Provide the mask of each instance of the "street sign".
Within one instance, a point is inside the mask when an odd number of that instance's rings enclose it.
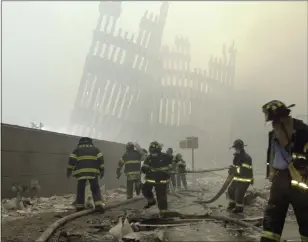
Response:
[[[191,149],[192,151],[192,170],[194,170],[194,150],[197,149],[198,149],[198,137],[186,137],[186,139],[185,140],[181,140],[179,143],[179,147],[182,149]]]
[[[179,143],[179,148],[184,149],[198,149],[198,137],[188,137],[184,140],[181,140]]]
[[[184,149],[188,148],[187,147],[187,143],[186,140],[181,140],[179,143],[179,148]]]
[[[187,137],[186,139],[187,143],[186,148],[191,149],[198,149],[198,137]]]

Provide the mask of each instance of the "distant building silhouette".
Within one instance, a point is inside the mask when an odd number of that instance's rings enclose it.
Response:
[[[236,51],[234,43],[228,48],[224,44],[221,58],[211,57],[208,66],[208,70],[192,68],[190,64],[190,43],[187,38],[176,36],[172,47],[162,45],[162,37],[168,13],[169,6],[168,2],[162,2],[159,15],[155,15],[146,11],[140,21],[139,30],[136,36],[120,29],[115,30],[122,10],[122,2],[100,2],[99,8],[100,16],[93,34],[93,39],[86,59],[83,73],[71,118],[71,134],[86,135],[97,138],[119,142],[126,142],[130,140],[137,140],[142,144],[148,144],[151,140],[156,139],[168,146],[175,146],[181,138],[192,135],[200,137],[200,145],[211,146],[224,145],[228,146],[229,139],[230,103],[221,101],[222,96],[226,101],[234,84]],[[221,139],[223,131],[227,137],[226,141]]]

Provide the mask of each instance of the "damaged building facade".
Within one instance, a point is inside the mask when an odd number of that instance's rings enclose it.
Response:
[[[211,58],[206,69],[196,69],[191,66],[190,43],[188,39],[183,37],[175,37],[173,46],[162,46],[162,39],[168,13],[169,6],[168,2],[162,2],[158,16],[146,11],[140,21],[139,30],[136,35],[127,32],[116,26],[121,15],[122,3],[104,1],[99,4],[99,18],[93,34],[93,40],[85,62],[84,69],[71,118],[70,133],[100,139],[120,142],[137,141],[146,148],[150,141],[156,140],[164,144],[164,147],[173,147],[177,150],[179,141],[188,136],[199,136],[199,147],[203,147],[195,154],[203,159],[219,159],[223,157],[217,157],[218,146],[226,150],[230,142],[230,135],[231,109],[228,99],[232,93],[235,73],[235,61],[236,51],[234,45],[223,46],[221,58]]]

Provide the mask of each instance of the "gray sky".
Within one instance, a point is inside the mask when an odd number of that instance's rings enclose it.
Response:
[[[230,43],[234,39],[236,43],[238,54],[236,78],[236,87],[243,89],[252,89],[256,95],[264,96],[264,102],[274,98],[284,100],[288,103],[296,103],[295,114],[305,113],[307,104],[307,2],[244,2],[240,3],[226,2],[171,2],[163,40],[163,44],[172,44],[175,35],[181,34],[189,37],[191,43],[192,65],[196,67],[207,68],[208,59],[210,55],[220,55],[223,42]],[[93,30],[99,15],[98,10],[98,2],[38,2],[3,2],[3,27],[2,31],[3,37],[3,63],[2,118],[3,122],[28,126],[31,121],[37,122],[42,121],[48,127],[54,130],[61,131],[66,125],[71,112],[79,84],[86,55],[89,49]],[[121,16],[118,26],[130,32],[137,32],[140,19],[146,9],[157,12],[160,6],[160,2],[124,2]]]

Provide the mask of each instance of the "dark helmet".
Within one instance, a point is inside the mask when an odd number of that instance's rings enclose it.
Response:
[[[82,137],[81,139],[80,137],[79,144],[92,144],[92,142],[93,142],[91,138],[87,137]]]
[[[231,150],[231,148],[244,149],[245,146],[248,146],[244,144],[244,142],[240,139],[236,139],[233,144],[230,148]]]
[[[146,154],[149,152],[145,149],[142,149],[142,151]]]
[[[282,102],[277,100],[273,100],[267,103],[262,106],[263,113],[265,114],[265,121],[274,121],[279,120],[279,119],[284,117],[288,117],[291,111],[290,108],[295,106],[295,104],[294,104],[287,106]]]
[[[156,141],[154,141],[150,143],[149,150],[150,153],[160,153],[162,149],[161,145]]]
[[[133,150],[135,146],[134,145],[132,142],[128,142],[126,145],[126,150]]]
[[[173,149],[172,148],[168,148],[166,151],[167,154],[173,154]]]
[[[179,160],[181,160],[183,158],[182,154],[178,153],[176,155],[176,159]]]

